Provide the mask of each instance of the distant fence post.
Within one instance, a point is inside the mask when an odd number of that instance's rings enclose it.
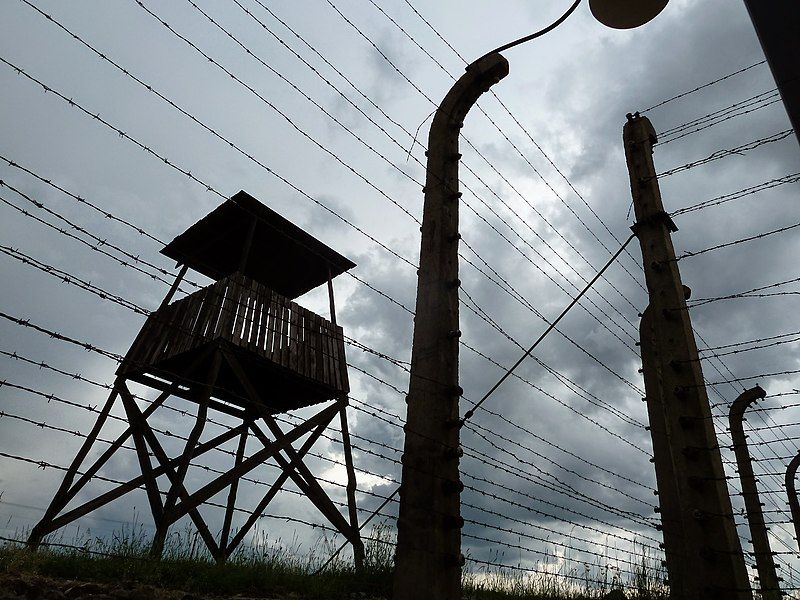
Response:
[[[459,401],[462,391],[458,384],[459,325],[458,230],[459,187],[458,174],[460,156],[458,142],[464,118],[482,93],[508,74],[508,62],[495,52],[473,63],[450,90],[435,113],[429,135],[418,283],[401,485],[393,600],[459,600],[462,557],[460,551],[461,535],[459,461]]]
[[[654,438],[654,459],[658,482],[670,481],[660,502],[663,525],[671,533],[664,536],[671,588],[674,596],[687,600],[750,600],[751,592],[745,564],[733,517],[732,509],[693,332],[670,233],[678,229],[663,207],[652,155],[656,134],[650,120],[637,114],[628,116],[623,135],[636,219],[633,229],[640,242],[649,297],[648,322],[644,323],[652,352],[643,352],[647,392],[660,395],[653,400],[651,428]]]
[[[757,386],[744,392],[732,403],[729,414],[729,422],[734,452],[736,457],[741,485],[754,552],[762,598],[766,600],[779,600],[781,596],[775,563],[771,551],[750,454],[743,428],[744,413],[751,404],[766,396],[766,392],[761,387]]]
[[[797,470],[800,465],[800,450],[798,450],[798,454],[791,460],[787,468],[785,479],[785,484],[794,528],[799,551],[800,549],[800,502],[798,499],[795,482]]]

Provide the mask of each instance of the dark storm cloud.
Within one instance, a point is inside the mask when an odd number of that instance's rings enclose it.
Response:
[[[659,537],[651,526],[654,482],[638,373],[637,314],[647,303],[635,240],[622,268],[616,264],[559,327],[572,342],[554,331],[534,354],[570,381],[563,381],[532,360],[498,390],[474,419],[478,433],[464,430],[466,484],[464,516],[502,529],[469,524],[465,533],[553,554],[553,544],[522,537],[520,533],[574,545],[573,557],[596,564],[579,537],[626,549],[626,544],[608,535]],[[508,53],[513,69],[496,92],[619,240],[628,237],[630,191],[620,138],[625,115],[762,59],[744,8],[719,0],[704,3],[675,3],[645,29],[625,34],[599,29],[582,11],[550,37]],[[464,189],[464,199],[508,240],[462,205],[462,237],[497,271],[496,275],[462,244],[462,254],[494,278],[506,278],[546,319],[553,319],[619,245],[493,98],[481,103],[527,158],[523,159],[477,110],[470,114],[464,133],[525,199],[462,142],[464,159],[498,195],[462,168],[462,177],[499,216]],[[358,263],[353,273],[412,310],[415,305],[416,272],[316,205],[103,66],[23,6],[5,5],[3,51],[131,132],[225,192],[245,189]],[[216,74],[135,8],[92,7],[93,18],[43,1],[42,6],[153,81],[306,192],[415,263],[419,249],[418,225],[363,182],[324,155],[249,95]],[[68,107],[4,70],[0,74],[9,97],[0,130],[12,157],[168,241],[222,201]],[[262,69],[181,4],[157,9],[225,58],[295,120],[413,214],[421,215],[422,192],[282,83],[268,79]],[[120,353],[125,351],[143,319],[4,258],[3,310]],[[412,133],[431,110],[429,103],[327,6],[311,18],[305,6],[282,8],[282,14],[385,111]],[[0,230],[6,243],[154,309],[166,287],[5,209]],[[796,236],[791,234],[685,259],[679,265],[696,299],[735,292],[795,276]],[[395,489],[375,476],[398,479],[403,430],[362,411],[377,408],[405,418],[404,395],[351,368],[353,434],[362,488],[384,495]],[[506,334],[527,348],[547,323],[462,260],[463,289],[505,333],[498,332],[461,303],[462,340],[507,368],[523,352]],[[798,170],[796,141],[790,139],[663,179],[662,190],[668,211]],[[789,186],[677,218],[676,250],[681,254],[797,221],[796,189]],[[409,361],[413,324],[411,314],[346,275],[336,280],[338,317],[347,335],[390,357]],[[793,296],[717,302],[692,310],[697,330],[713,345],[795,330]],[[463,16],[459,2],[419,8],[465,56],[477,56],[498,39],[516,37],[522,23],[545,22],[563,7],[510,3],[509,18],[488,35],[482,6]],[[789,127],[779,104],[655,148],[660,171]],[[340,7],[409,78],[437,102],[451,81],[367,3],[355,0]],[[253,34],[260,51],[395,163],[421,180],[422,169],[285,50]],[[175,265],[157,255],[159,245],[92,212],[5,165],[0,175],[88,228],[169,270]],[[659,132],[773,87],[764,66],[648,113]],[[102,382],[111,382],[115,364],[2,322],[3,350],[16,350]],[[2,419],[4,451],[64,463],[76,451],[78,439],[53,432],[32,439],[27,425]],[[11,461],[3,464],[3,499],[43,508],[58,481],[57,471],[32,471]],[[94,405],[102,401],[105,391],[10,359],[3,362],[3,379],[37,383],[45,390]],[[87,432],[93,416],[2,389],[3,409]],[[478,400],[504,371],[464,346],[461,350],[461,383],[469,400]],[[724,357],[735,376],[796,368],[796,347],[788,351]],[[408,385],[408,372],[373,353],[347,347],[349,363],[404,391]],[[394,16],[458,76],[459,62],[408,10],[391,7]],[[146,505],[140,497],[110,506],[88,522],[98,532],[108,532]],[[341,446],[326,438],[316,448],[313,470],[344,481],[327,457],[340,456]],[[331,73],[331,80],[409,148],[412,141]],[[269,510],[319,520],[309,506],[286,494]],[[487,559],[501,552],[494,543],[465,536],[467,554]],[[291,539],[294,527],[266,518],[263,524],[273,538]],[[543,555],[506,549],[505,561],[531,566]],[[253,506],[264,487],[251,483],[242,493],[241,506]],[[122,455],[109,472],[123,477],[133,470],[131,455]],[[771,392],[798,387],[793,376],[762,383]],[[167,412],[158,424],[178,434],[189,426]],[[326,295],[320,291],[306,299],[318,313],[327,315]],[[720,364],[707,364],[706,375],[712,381],[732,377]],[[32,524],[37,512],[19,512],[12,527]],[[712,401],[732,400],[736,390],[727,385]],[[211,466],[227,469],[227,456],[208,457]],[[362,493],[362,507],[376,507],[381,500]],[[110,35],[120,17],[135,24]],[[270,482],[275,472],[264,466],[256,478]],[[543,174],[559,196],[544,185],[527,160]],[[243,17],[235,25],[248,33],[253,24]],[[226,20],[230,13],[214,4],[215,15]],[[305,545],[316,534],[298,528]],[[327,486],[336,499],[344,498],[340,487]],[[139,52],[142,34],[152,43]],[[193,486],[210,475],[197,472]],[[428,139],[425,124],[417,141]]]

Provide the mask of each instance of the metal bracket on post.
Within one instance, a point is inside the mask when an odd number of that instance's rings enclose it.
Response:
[[[446,490],[445,482],[457,483],[459,479],[458,456],[452,452],[459,448],[459,429],[448,425],[459,416],[458,374],[458,339],[450,333],[459,330],[458,298],[458,141],[464,118],[481,95],[509,73],[508,61],[499,54],[493,53],[471,64],[447,94],[434,116],[428,139],[428,155],[415,321],[409,390],[394,580],[394,600],[416,600],[423,598],[442,600],[459,600],[461,578],[460,527],[446,527],[460,518],[460,495]]]
[[[742,490],[758,573],[761,596],[764,600],[779,600],[781,595],[775,562],[771,551],[766,527],[759,497],[750,454],[743,428],[744,413],[750,405],[767,395],[761,387],[757,386],[745,391],[731,405],[729,416],[729,424]]]
[[[751,600],[750,584],[734,520],[703,376],[671,236],[675,227],[664,211],[652,155],[656,134],[650,120],[637,114],[628,116],[623,135],[637,225],[634,229],[641,247],[649,300],[646,318],[642,325],[642,353],[656,469],[659,486],[665,485],[664,494],[660,496],[666,557],[672,595],[688,600]]]

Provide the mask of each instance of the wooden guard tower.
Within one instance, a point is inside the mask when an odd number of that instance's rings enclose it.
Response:
[[[113,389],[96,422],[70,466],[45,515],[33,529],[28,542],[35,549],[44,536],[138,488],[144,487],[156,526],[152,552],[160,556],[169,526],[188,514],[215,559],[222,562],[239,545],[285,482],[290,478],[326,518],[352,544],[357,568],[363,563],[363,547],[359,533],[355,501],[355,479],[346,415],[349,387],[342,329],[336,323],[332,279],[356,265],[244,192],[238,193],[176,238],[161,251],[182,267],[160,307],[149,316],[120,366]],[[302,459],[338,414],[347,472],[348,517],[344,518]],[[149,417],[172,395],[198,405],[194,424],[179,455],[168,457],[148,422]],[[126,441],[133,440],[142,474],[65,512],[85,485]],[[231,527],[240,478],[270,459],[282,470],[239,530],[231,538]],[[233,467],[193,492],[186,488],[185,479],[192,460],[238,437]],[[92,463],[86,460],[116,401],[120,400],[129,425]],[[291,300],[327,282],[332,320],[327,321]],[[228,488],[223,525],[218,540],[212,533],[197,507]],[[208,440],[200,441],[210,410],[234,417],[242,423]],[[174,295],[189,268],[209,277],[216,282],[173,302]],[[324,403],[324,408],[287,431],[279,427],[275,414]],[[129,380],[156,389],[160,393],[143,411],[128,388]],[[253,438],[259,449],[246,456],[247,438]],[[166,490],[159,489],[159,477],[167,480]],[[306,436],[298,449],[292,444]]]

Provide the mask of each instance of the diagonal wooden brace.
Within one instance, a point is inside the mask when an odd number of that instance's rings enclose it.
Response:
[[[142,473],[146,478],[145,483],[145,487],[152,514],[155,522],[159,522],[163,518],[164,507],[157,483],[157,478],[153,476],[153,468],[150,456],[145,439],[144,434],[138,421],[134,419],[128,414],[129,419],[129,428],[134,441],[138,460]],[[128,402],[123,398],[123,405],[128,413]]]
[[[127,428],[73,484],[74,479],[82,462],[86,457],[104,424],[119,393],[119,386],[124,384],[123,380],[118,379],[92,430],[71,464],[67,473],[45,514],[37,525],[32,529],[28,542],[29,547],[36,548],[44,536],[64,525],[61,518],[57,520],[63,525],[53,526],[54,520],[57,516],[125,442],[132,434],[131,427]],[[151,414],[170,396],[170,391],[163,391],[144,412],[147,417]]]
[[[353,544],[360,542],[358,531],[354,531],[349,522],[344,518],[317,481],[314,475],[303,462],[299,460],[295,451],[291,448],[286,450],[292,461],[296,463],[295,469],[289,473],[291,479],[333,525]],[[272,421],[271,431],[276,438],[284,435],[272,418],[268,415],[261,415],[268,424]],[[253,429],[257,437],[264,443],[269,443],[269,438],[253,424]],[[282,468],[287,469],[291,463],[284,457],[276,454],[275,459]],[[338,404],[332,406],[338,410]]]
[[[144,419],[132,396],[124,390],[120,391],[126,406],[131,423],[137,423],[151,448],[156,458],[165,469],[165,473],[170,481],[173,489],[177,491],[178,496],[182,498],[189,497],[183,482],[173,465],[174,460],[169,459],[148,423]],[[218,552],[218,546],[205,521],[197,510],[187,511],[213,556]],[[165,522],[168,524],[178,519],[171,519],[171,510],[168,514],[165,509],[160,526]],[[187,455],[180,455],[177,459],[178,467],[186,461],[191,461],[191,453]],[[160,552],[160,546],[154,545],[153,550]]]
[[[173,510],[170,516],[173,521],[183,516],[221,491],[235,480],[248,473],[270,458],[277,457],[280,451],[291,447],[292,443],[318,426],[322,423],[328,424],[338,412],[338,406],[332,405],[287,433],[282,439],[267,443],[264,448],[225,473],[182,500]]]
[[[284,469],[256,507],[249,516],[247,521],[239,530],[236,535],[225,550],[227,555],[231,553],[253,526],[258,519],[277,493],[282,487],[290,476],[291,472],[317,440],[327,427],[329,423],[322,422],[318,427],[307,439],[297,453],[298,457],[296,461],[291,462],[288,470]]]
[[[41,532],[45,535],[113,501],[137,488],[145,483],[146,479],[145,475],[140,475],[64,514],[54,520]],[[192,453],[192,458],[196,458],[225,443],[234,438],[247,428],[249,424],[245,423],[223,433],[208,441],[198,445]],[[152,476],[157,477],[165,474],[168,466],[176,466],[180,457],[170,460],[166,466],[162,464],[153,468]]]
[[[273,457],[284,470],[288,470],[291,461],[295,464],[295,468],[289,471],[289,476],[308,497],[320,511],[354,546],[356,555],[360,555],[360,549],[362,545],[358,529],[353,527],[341,514],[311,472],[299,458],[295,449],[288,445],[285,451],[290,460],[277,453]],[[224,356],[241,383],[253,405],[269,428],[276,440],[280,440],[286,436],[267,409],[263,401],[236,357],[231,353],[223,351]],[[254,424],[252,428],[257,437],[266,445],[272,444],[265,434]],[[339,412],[345,402],[341,399],[335,402],[328,410]]]

